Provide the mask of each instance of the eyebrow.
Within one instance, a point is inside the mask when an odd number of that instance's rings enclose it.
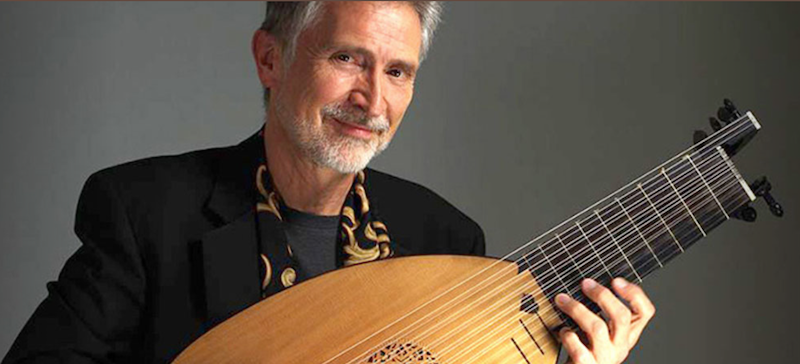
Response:
[[[354,46],[340,43],[341,44],[333,44],[324,48],[325,51],[344,50],[352,52],[357,53],[367,58],[370,62],[374,62],[375,57],[373,52],[363,47],[358,46]],[[407,60],[399,59],[393,59],[388,62],[390,64],[396,64],[407,72],[413,73],[416,71],[417,67],[416,63]]]

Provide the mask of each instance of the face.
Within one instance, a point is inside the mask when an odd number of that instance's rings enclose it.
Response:
[[[409,4],[341,3],[326,3],[316,23],[299,36],[294,59],[270,87],[271,96],[270,117],[279,123],[297,150],[314,163],[344,173],[353,173],[364,168],[370,159],[386,148],[395,133],[412,98],[414,77],[419,64],[421,33],[419,17]]]

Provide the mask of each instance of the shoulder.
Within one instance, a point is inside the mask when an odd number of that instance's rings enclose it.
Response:
[[[390,235],[403,238],[399,243],[416,253],[479,254],[484,254],[484,233],[476,222],[434,191],[417,183],[371,169],[366,169],[366,185],[371,202],[376,205],[381,218],[385,219],[390,231]]]
[[[180,154],[145,158],[106,168],[92,174],[85,183],[79,200],[76,218],[76,228],[82,220],[86,225],[98,219],[94,211],[101,211],[105,208],[118,210],[121,215],[114,221],[127,223],[139,238],[146,238],[152,236],[157,240],[177,234],[189,234],[191,238],[196,238],[206,230],[209,220],[207,205],[214,191],[222,169],[240,157],[239,146],[198,150]]]
[[[206,192],[210,189],[221,157],[227,148],[214,148],[189,152],[183,154],[152,157],[141,159],[105,168],[94,173],[89,177],[86,186],[90,187],[96,183],[103,183],[109,185],[125,200],[139,201],[146,200],[160,200],[169,199],[169,196],[195,194]]]

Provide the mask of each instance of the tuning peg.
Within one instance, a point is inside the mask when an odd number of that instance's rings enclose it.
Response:
[[[741,117],[741,114],[732,102],[732,101],[725,98],[723,102],[724,106],[719,108],[717,112],[717,116],[722,122],[728,123],[732,122]]]
[[[750,185],[751,189],[756,196],[763,197],[773,215],[777,217],[782,217],[784,212],[782,207],[775,199],[771,194],[771,184],[764,175]]]
[[[771,193],[765,193],[764,196],[765,201],[768,205],[770,209],[771,212],[777,217],[782,217],[784,212],[782,206],[772,197]]]
[[[729,123],[735,121],[735,116],[728,109],[724,107],[720,107],[717,112],[717,117],[722,121],[726,123]]]
[[[750,184],[750,188],[755,196],[762,197],[768,206],[771,213],[777,217],[782,217],[784,213],[782,206],[779,204],[771,194],[771,185],[765,176],[763,176]],[[757,212],[748,202],[731,214],[732,217],[749,222],[755,221],[757,217]]]
[[[702,130],[695,130],[693,136],[693,143],[695,144],[699,143],[703,140],[708,136],[706,132]]]
[[[723,100],[723,103],[726,109],[730,112],[731,112],[734,117],[737,118],[741,117],[741,114],[731,100],[727,98]]]
[[[722,126],[719,120],[713,117],[709,117],[709,122],[713,130],[716,131],[720,130],[722,127]]]
[[[742,220],[748,222],[754,222],[757,217],[757,213],[755,209],[748,204],[746,204],[741,207],[733,212],[731,216],[737,219]]]

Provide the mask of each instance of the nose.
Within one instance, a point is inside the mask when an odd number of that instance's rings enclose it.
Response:
[[[360,77],[349,97],[351,104],[361,109],[370,117],[376,117],[384,114],[386,106],[383,95],[384,91],[383,89],[381,73],[376,70],[371,70],[363,73]]]

